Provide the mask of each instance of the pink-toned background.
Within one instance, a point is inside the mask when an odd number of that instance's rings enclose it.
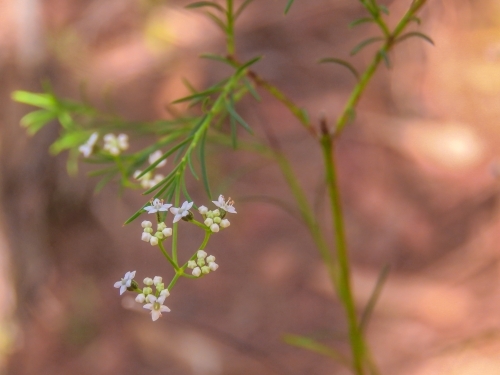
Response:
[[[137,270],[138,277],[172,274],[159,253],[139,240],[141,229],[138,222],[122,228],[122,223],[144,200],[137,192],[127,192],[119,199],[114,183],[97,195],[92,194],[96,181],[85,177],[86,165],[75,178],[66,175],[64,154],[55,158],[48,154],[48,145],[57,137],[58,125],[52,124],[31,139],[18,124],[30,108],[11,102],[10,93],[17,89],[40,91],[42,79],[50,79],[57,95],[78,99],[82,84],[92,102],[103,109],[109,101],[118,114],[133,121],[169,118],[164,105],[187,93],[181,78],[187,78],[200,89],[230,73],[221,65],[197,58],[201,52],[224,52],[223,37],[201,12],[183,9],[189,1],[118,0],[99,1],[67,0],[4,0],[0,5],[0,361],[2,373],[20,375],[188,374],[201,375],[234,374],[347,374],[331,360],[285,345],[280,338],[285,332],[307,335],[346,351],[346,323],[310,237],[298,221],[285,212],[256,198],[265,195],[293,202],[277,168],[248,153],[210,148],[213,190],[234,197],[238,213],[229,229],[215,236],[207,250],[218,257],[219,270],[202,281],[181,280],[166,303],[173,311],[154,324],[129,295],[121,299],[112,284],[127,270]],[[500,373],[500,293],[498,191],[495,175],[500,173],[497,148],[500,143],[500,6],[496,0],[429,0],[421,15],[423,22],[419,29],[433,37],[435,48],[419,39],[407,40],[391,54],[393,69],[380,68],[361,102],[356,122],[345,130],[338,147],[340,178],[357,301],[360,310],[365,306],[380,269],[389,264],[392,270],[368,330],[368,338],[384,375],[495,375]],[[337,66],[317,66],[316,61],[323,57],[347,57],[351,46],[378,31],[368,24],[349,31],[348,23],[364,14],[359,2],[343,0],[297,0],[287,18],[282,15],[286,0],[255,0],[237,25],[237,47],[242,60],[262,53],[265,57],[254,69],[307,109],[315,124],[323,113],[332,124],[354,83],[350,73]],[[263,103],[245,100],[238,109],[264,141],[263,126],[274,129],[320,216],[326,218],[321,159],[317,144],[279,104],[263,92]],[[181,235],[181,250],[186,257],[200,243],[199,233],[184,225]],[[384,1],[391,11],[390,24],[394,25],[410,1]],[[363,70],[375,49],[371,46],[351,60]],[[194,181],[189,187],[196,202],[206,201],[201,187]]]

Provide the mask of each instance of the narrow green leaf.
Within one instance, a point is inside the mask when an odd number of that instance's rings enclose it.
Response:
[[[237,149],[237,124],[234,116],[229,115],[230,121],[231,137],[231,141],[232,147],[233,149]]]
[[[115,176],[118,172],[113,172],[106,175],[99,181],[99,182],[94,189],[95,193],[99,193]]]
[[[192,163],[192,157],[190,152],[187,156],[188,164],[188,165],[190,169],[191,173],[196,180],[199,180],[199,178]]]
[[[193,200],[189,194],[187,189],[184,176],[183,177],[181,180],[181,188],[184,195],[187,201],[193,202]]]
[[[254,97],[255,101],[256,99],[259,103],[261,100],[261,98],[250,81],[246,78],[244,78],[243,81],[245,86],[253,97]]]
[[[416,22],[419,25],[421,25],[421,20],[420,18],[416,16],[412,16],[410,19],[410,21]]]
[[[349,359],[344,355],[338,351],[325,345],[318,342],[310,338],[298,335],[287,334],[282,338],[287,344],[304,349],[326,356],[332,359],[349,368],[351,368],[351,363]]]
[[[414,37],[418,37],[423,39],[434,46],[435,44],[433,40],[428,36],[422,33],[418,32],[410,32],[403,35],[396,40],[396,43],[398,43],[403,41],[409,38]]]
[[[253,0],[245,0],[240,6],[234,14],[234,19],[236,20],[241,14],[244,10]]]
[[[258,56],[248,61],[239,67],[235,73],[235,77],[236,76],[245,70],[245,69],[259,61],[262,57],[263,56]]]
[[[373,37],[363,41],[357,45],[351,50],[350,55],[352,56],[356,54],[362,50],[365,47],[371,44],[379,41],[383,41],[385,39],[382,37]]]
[[[172,179],[175,175],[179,168],[179,165],[178,165],[163,179],[155,185],[149,189],[142,193],[142,195],[146,195],[151,193],[159,188],[160,186],[167,185],[171,182]]]
[[[357,19],[350,23],[348,27],[351,28],[352,28],[359,25],[367,23],[375,22],[375,20],[373,18],[369,17],[365,17]]]
[[[236,111],[234,107],[234,104],[232,96],[228,99],[230,100],[225,100],[226,108],[231,117],[235,117],[233,118],[246,130],[251,134],[253,134],[253,130],[251,128]]]
[[[390,13],[388,8],[384,5],[378,5],[379,10],[383,13],[387,15],[391,14]]]
[[[212,13],[207,11],[205,13],[224,33],[226,33],[227,27],[222,20]]]
[[[176,179],[176,173],[174,173],[170,172],[166,179],[165,183],[164,181],[164,186],[157,192],[155,194],[153,198],[158,198],[170,187],[174,186],[175,189],[175,183],[174,183]],[[177,171],[178,170],[174,171],[177,172]]]
[[[91,171],[87,173],[87,176],[92,177],[94,177],[109,173],[114,171],[117,172],[118,172],[118,167],[115,165],[113,166],[97,170]]]
[[[207,171],[206,165],[205,152],[205,147],[207,130],[205,130],[200,140],[199,152],[199,156],[201,168],[203,182],[205,190],[210,200],[211,200],[211,193],[210,188]]]
[[[13,92],[11,96],[13,100],[22,103],[42,108],[55,110],[57,107],[57,102],[53,96],[54,95],[43,93],[44,94],[35,93],[19,90]]]
[[[37,132],[48,123],[53,120],[57,117],[54,112],[41,109],[43,110],[38,110],[31,112],[27,114],[21,118],[20,122],[22,127],[27,127],[27,132],[31,135],[33,135]]]
[[[383,287],[388,275],[390,270],[390,266],[386,265],[381,271],[379,275],[373,291],[367,304],[362,314],[360,321],[360,331],[365,332],[368,324],[373,312],[375,306],[382,291]]]
[[[130,217],[125,221],[124,226],[132,222],[144,212],[144,207],[151,205],[151,203],[152,202],[148,201],[137,211]]]
[[[201,1],[193,3],[192,3],[186,6],[186,8],[191,9],[205,7],[211,7],[220,11],[224,13],[225,11],[225,9],[221,6],[219,4],[207,1]]]
[[[171,103],[175,104],[193,100],[201,98],[203,99],[207,96],[217,92],[221,90],[221,88],[219,87],[216,87],[205,90],[206,91],[196,92],[195,94],[184,97],[176,100]]]
[[[286,15],[289,11],[291,7],[294,2],[294,0],[288,0],[284,13]]]
[[[78,146],[82,144],[87,140],[89,136],[87,132],[74,131],[76,132],[68,132],[64,134],[51,145],[49,149],[50,153],[56,155],[62,151],[68,149]]]
[[[178,144],[165,153],[157,160],[149,166],[135,178],[139,179],[147,173],[152,170],[156,168],[156,166],[168,157],[192,140],[193,136],[190,136],[183,141]]]
[[[381,55],[381,56],[384,61],[385,64],[388,69],[392,68],[391,67],[391,63],[386,51],[383,49],[382,49],[377,52]]]
[[[216,61],[222,62],[234,68],[237,68],[238,66],[235,62],[223,56],[218,55],[214,54],[202,54],[201,56],[200,54],[200,58],[208,59]]]
[[[358,81],[359,79],[359,74],[355,68],[348,62],[344,60],[336,58],[323,58],[318,61],[318,63],[333,63],[341,65],[345,67],[355,76]]]

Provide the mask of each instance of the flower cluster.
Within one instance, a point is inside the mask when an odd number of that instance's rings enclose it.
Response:
[[[103,150],[108,151],[110,155],[116,156],[129,147],[128,136],[125,134],[120,134],[116,136],[113,134],[106,134],[103,139],[104,139],[104,143]],[[94,152],[99,136],[98,132],[94,132],[85,143],[79,146],[79,150],[86,159]]]
[[[143,176],[139,177],[142,171],[136,170],[133,176],[136,180],[137,178],[144,189],[149,189],[153,187],[164,179],[164,175],[160,174],[153,175],[153,171],[146,172]],[[160,149],[149,155],[149,159],[150,166],[161,158],[163,154]],[[167,164],[167,160],[165,159],[158,163],[155,168],[159,168]]]
[[[209,255],[203,250],[198,250],[196,257],[198,259],[188,261],[187,267],[193,270],[191,275],[198,277],[202,274],[207,274],[211,271],[216,271],[219,267],[217,263],[215,263],[215,258],[213,255]]]
[[[156,321],[160,317],[162,312],[170,312],[170,309],[166,306],[163,305],[165,300],[170,294],[168,289],[165,289],[164,285],[162,281],[162,277],[156,276],[152,279],[150,278],[146,278],[142,281],[145,285],[140,294],[135,298],[136,302],[141,303],[145,303],[143,308],[151,310],[152,321]],[[156,290],[154,294],[152,288],[153,284]]]
[[[141,238],[141,240],[145,242],[149,242],[153,246],[158,245],[159,241],[163,240],[163,239],[172,235],[172,228],[168,228],[165,223],[162,222],[158,223],[156,232],[153,236],[153,230],[151,221],[143,221],[141,224],[142,228],[144,228]]]
[[[230,226],[229,220],[224,218],[227,213],[237,213],[233,206],[234,202],[230,198],[225,202],[224,196],[220,195],[218,201],[212,201],[219,208],[211,211],[205,206],[200,206],[198,210],[203,215],[204,219],[204,224],[213,232],[219,232],[220,228],[226,228]]]

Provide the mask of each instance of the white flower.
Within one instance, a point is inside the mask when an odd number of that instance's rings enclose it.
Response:
[[[213,201],[214,204],[218,207],[229,213],[236,213],[236,211],[234,207],[233,208],[234,201],[230,200],[232,199],[230,198],[226,201],[224,200],[224,196],[222,195],[220,195],[218,199],[218,201]]]
[[[155,246],[158,245],[159,241],[158,242],[158,237],[154,236],[152,236],[150,240],[150,242],[151,246]]]
[[[172,236],[172,228],[166,228],[162,230],[162,232],[165,237],[169,237]]]
[[[198,209],[199,213],[203,215],[204,215],[208,212],[208,208],[204,206],[200,206]]]
[[[170,312],[169,308],[163,305],[163,304],[165,300],[166,296],[161,296],[157,298],[151,295],[148,298],[149,303],[144,305],[143,308],[151,310],[152,320],[155,321],[160,317],[162,316],[161,312]]]
[[[117,138],[114,134],[106,134],[104,137],[104,141],[105,143],[103,148],[111,154],[115,156],[120,155],[121,151],[125,150],[129,147],[128,140],[128,136],[125,134],[119,134]]]
[[[121,295],[131,286],[133,278],[135,277],[136,271],[130,271],[125,274],[124,278],[121,279],[121,281],[117,281],[114,285],[115,288],[119,288],[120,290],[120,295]]]
[[[197,258],[199,259],[203,259],[207,257],[207,253],[203,250],[198,250],[197,253]]]
[[[142,227],[145,228],[150,228],[152,227],[152,223],[149,221],[143,221],[141,224]]]
[[[216,271],[218,267],[219,267],[217,263],[213,262],[209,262],[208,265],[209,269],[212,271]]]
[[[149,163],[152,164],[162,157],[163,153],[162,154],[161,150],[158,150],[149,155]],[[161,167],[165,165],[166,165],[167,161],[166,159],[164,160],[163,160],[155,167]]]
[[[170,294],[168,289],[163,289],[160,293],[160,297],[165,297],[165,298],[169,296]]]
[[[94,132],[89,138],[86,143],[85,143],[79,147],[79,151],[82,153],[85,158],[88,158],[92,153],[96,142],[98,138],[98,133]]]
[[[145,285],[149,286],[153,285],[153,279],[152,279],[148,277],[144,279],[143,282]]]
[[[142,294],[137,295],[137,297],[135,299],[136,302],[140,303],[144,303],[146,299],[146,296],[145,295],[141,293]]]
[[[162,283],[162,277],[158,276],[155,276],[153,279],[153,283],[156,287],[156,285]]]
[[[154,199],[150,206],[148,206],[144,207],[144,211],[145,209],[149,214],[154,213],[161,211],[168,211],[168,209],[173,205],[169,204],[165,204],[164,205],[163,200],[158,199]]]
[[[150,233],[144,232],[143,231],[141,238],[141,240],[145,242],[149,242],[150,241],[152,236],[151,235]]]
[[[206,260],[208,263],[213,262],[214,262],[216,258],[214,257],[216,256],[211,255],[207,257]]]
[[[219,227],[218,225],[214,223],[214,225],[213,223],[210,227],[210,230],[215,233],[218,232],[219,232]]]
[[[204,224],[208,227],[210,227],[213,223],[213,219],[209,218],[207,218],[206,220],[205,218]]]
[[[201,269],[199,267],[195,267],[192,272],[192,275],[196,277],[199,277],[201,274]]]
[[[229,220],[225,219],[224,219],[222,220],[221,221],[219,225],[221,226],[219,227],[226,228],[230,226],[230,224]]]
[[[180,208],[176,208],[174,207],[170,208],[170,212],[175,215],[173,222],[174,223],[178,222],[183,217],[187,216],[189,213],[189,209],[193,206],[193,202],[189,202],[185,201]]]
[[[192,269],[196,268],[197,264],[196,266],[196,261],[192,260],[189,260],[187,264],[187,267],[191,269]]]

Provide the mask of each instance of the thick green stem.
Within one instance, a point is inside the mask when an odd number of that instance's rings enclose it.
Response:
[[[363,365],[365,354],[365,346],[362,335],[358,323],[351,282],[350,267],[343,218],[340,195],[338,187],[337,178],[335,167],[335,160],[333,143],[329,136],[326,135],[322,137],[321,143],[325,165],[326,180],[330,202],[332,218],[335,231],[336,252],[337,256],[338,277],[337,281],[338,285],[339,297],[344,307],[347,316],[353,363],[353,369],[357,375],[364,375]]]

